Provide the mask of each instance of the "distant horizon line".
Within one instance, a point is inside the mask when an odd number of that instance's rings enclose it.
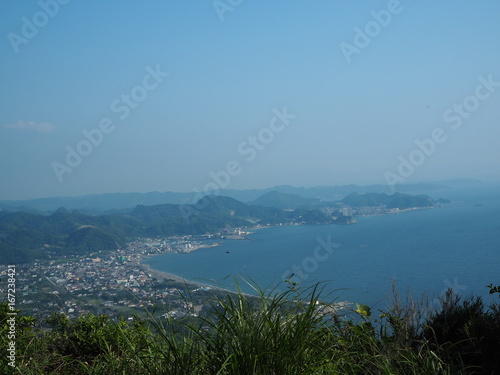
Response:
[[[139,191],[134,191],[124,192],[120,191],[97,193],[86,193],[74,195],[62,195],[42,196],[33,198],[15,199],[0,199],[0,202],[19,202],[46,199],[75,198],[94,196],[101,196],[110,194],[155,194],[153,193],[164,194],[170,193],[173,194],[196,194],[196,191],[179,191],[167,190],[163,191],[155,190],[141,192]],[[289,187],[297,189],[304,189],[346,187],[352,186],[365,187],[375,186],[378,187],[386,186],[388,184],[380,183],[367,183],[363,184],[357,183],[346,183],[342,184],[335,184],[329,185],[325,184],[321,184],[306,186],[300,186],[289,184],[283,184],[266,187],[256,188],[244,188],[220,189],[216,192],[210,192],[203,195],[222,195],[219,193],[226,191],[234,191],[243,192],[247,191],[270,190],[278,188]],[[456,178],[440,180],[424,180],[417,182],[396,184],[399,186],[409,187],[419,185],[432,185],[466,183],[500,183],[500,180],[486,180],[475,178]]]

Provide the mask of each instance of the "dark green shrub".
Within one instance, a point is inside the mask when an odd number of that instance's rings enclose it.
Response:
[[[437,352],[444,360],[459,368],[473,368],[479,374],[492,374],[500,372],[500,311],[497,305],[492,305],[490,309],[486,309],[481,297],[470,297],[463,299],[449,290],[441,301],[441,310],[430,314],[426,322],[423,336],[429,343],[431,348]]]

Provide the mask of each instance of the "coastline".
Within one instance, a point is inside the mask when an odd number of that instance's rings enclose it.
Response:
[[[147,273],[149,277],[155,278],[159,280],[169,280],[197,287],[208,288],[233,294],[237,292],[212,284],[204,283],[186,279],[178,275],[162,271],[152,268],[150,264],[144,263],[144,260],[151,257],[156,255],[146,256],[142,257],[137,261],[137,265],[143,269]]]
[[[181,283],[198,287],[208,288],[233,294],[238,292],[219,286],[217,286],[213,280],[214,284],[186,279],[181,276],[152,268],[150,264],[143,262],[147,259],[161,254],[152,254],[150,255],[143,255],[136,261],[138,266],[140,267],[151,277],[157,278],[159,280],[170,280]],[[304,225],[302,224],[289,224],[287,225],[277,225],[257,226],[246,229],[246,233],[238,235],[230,235],[225,237],[224,240],[231,240],[235,241],[244,240],[254,240],[247,237],[255,231],[263,229],[278,228],[293,225]],[[413,208],[401,209],[390,212],[382,213],[378,214],[360,215],[360,217],[380,216],[398,214],[410,211],[434,208],[436,207],[411,207]],[[218,242],[210,245],[205,244],[180,251],[172,251],[172,253],[187,254],[199,250],[221,246],[222,242]],[[331,223],[330,225],[338,225],[338,223]],[[353,224],[351,223],[346,223],[345,225]]]
[[[159,270],[152,268],[150,264],[144,262],[145,260],[161,254],[152,254],[148,255],[143,255],[134,261],[140,269],[141,268],[151,277],[157,278],[159,280],[170,280],[181,283],[198,287],[208,288],[233,294],[237,292],[216,285],[212,284],[190,280],[175,274]],[[237,241],[242,240],[254,240],[247,237],[250,235],[256,230],[268,228],[273,226],[258,226],[249,228],[245,234],[232,236],[226,236],[226,238],[224,239]],[[180,251],[173,251],[170,253],[188,254],[194,251],[217,247],[221,246],[222,242],[218,242],[211,245],[205,244]],[[250,294],[244,293],[241,294],[252,296]]]
[[[175,253],[186,254],[191,253],[191,252],[203,249],[211,248],[220,246],[221,244],[222,243],[218,242],[210,245],[206,244],[190,248],[180,251],[181,250],[175,251],[170,251],[171,253]]]
[[[284,224],[257,225],[246,227],[238,228],[231,232],[228,231],[219,233],[220,237],[215,237],[211,243],[205,243],[203,239],[197,238],[191,239],[185,243],[185,247],[180,247],[184,242],[180,242],[179,246],[175,247],[170,247],[168,250],[153,254],[149,253],[142,253],[134,260],[137,266],[147,273],[149,277],[153,277],[160,280],[169,280],[197,287],[208,288],[231,293],[236,293],[236,291],[218,285],[215,280],[205,279],[198,281],[187,279],[179,275],[152,268],[155,266],[144,262],[146,259],[152,257],[163,254],[169,253],[188,254],[195,251],[205,249],[219,247],[227,240],[238,241],[244,240],[251,241],[255,241],[255,239],[248,237],[258,230],[269,229],[274,229],[292,226],[313,225],[319,224],[292,223],[286,223]],[[427,207],[412,207],[401,209],[393,209],[387,212],[372,213],[357,215],[359,217],[382,216],[400,214],[411,211],[420,210],[425,210],[435,208],[439,208],[442,206],[431,206]],[[351,225],[357,221],[345,223],[324,223],[327,225]],[[185,241],[182,236],[173,236]],[[207,238],[212,239],[212,237]]]

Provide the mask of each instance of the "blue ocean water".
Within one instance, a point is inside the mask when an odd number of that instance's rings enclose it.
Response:
[[[450,287],[463,295],[474,294],[483,296],[487,303],[500,298],[488,294],[487,284],[500,284],[500,190],[496,188],[446,191],[441,194],[456,201],[448,207],[408,211],[391,215],[360,217],[357,224],[349,225],[289,226],[259,229],[249,236],[252,240],[227,240],[219,247],[201,250],[186,254],[163,254],[147,259],[152,268],[181,276],[189,280],[207,283],[214,282],[223,287],[235,290],[233,275],[253,280],[263,289],[276,287],[285,291],[286,285],[280,282],[291,273],[295,271],[294,281],[300,281],[305,287],[321,281],[330,299],[354,301],[372,306],[382,307],[387,305],[393,280],[403,294],[409,287],[416,295],[425,290],[433,299]],[[251,292],[251,288],[242,284],[244,291]],[[320,243],[331,243],[322,247]]]

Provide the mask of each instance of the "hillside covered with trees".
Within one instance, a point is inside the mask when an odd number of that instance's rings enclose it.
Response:
[[[131,238],[213,233],[228,227],[246,227],[258,225],[270,225],[284,223],[326,224],[336,222],[333,218],[317,210],[304,210],[286,211],[275,208],[249,205],[228,197],[208,196],[193,205],[170,204],[150,206],[138,206],[131,210],[112,214],[95,216],[82,214],[77,211],[69,212],[63,207],[50,215],[45,215],[23,212],[10,212],[0,211],[0,263],[22,263],[50,254],[55,257],[62,255],[100,250],[111,250],[119,248]]]
[[[479,297],[460,298],[450,290],[442,297],[439,305],[430,310],[423,301],[411,301],[403,305],[396,293],[392,305],[383,311],[376,312],[364,305],[349,306],[324,302],[317,286],[301,292],[291,282],[288,290],[280,294],[259,292],[257,298],[240,293],[214,297],[212,307],[198,315],[189,314],[178,319],[169,317],[165,319],[151,314],[146,318],[136,317],[133,321],[113,320],[104,315],[85,315],[71,321],[63,314],[54,314],[39,322],[30,317],[18,315],[13,330],[8,303],[0,303],[0,346],[7,349],[0,359],[0,373],[5,374],[96,374],[166,374],[218,375],[263,374],[431,374],[488,375],[500,373],[500,305],[496,303],[486,308]],[[491,287],[491,293],[499,292],[498,287]]]

